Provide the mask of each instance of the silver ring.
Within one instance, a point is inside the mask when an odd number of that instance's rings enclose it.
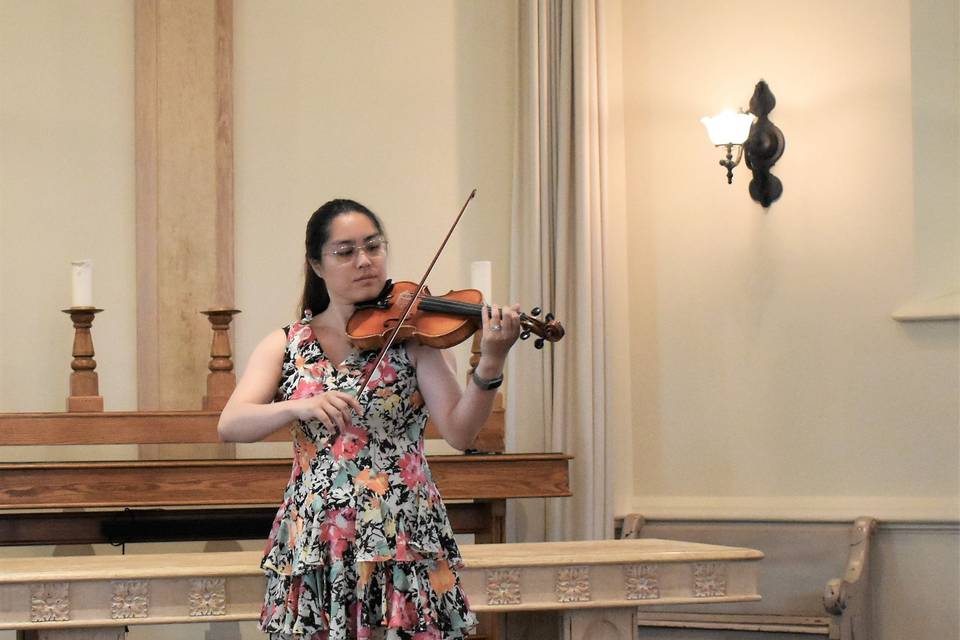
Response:
[[[493,331],[500,331],[502,328],[503,327],[499,324],[495,324],[490,326],[490,330]]]

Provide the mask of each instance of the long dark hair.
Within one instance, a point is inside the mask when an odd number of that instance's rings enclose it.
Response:
[[[379,219],[370,209],[355,201],[348,199],[334,199],[325,203],[313,213],[307,224],[305,242],[304,286],[300,304],[300,314],[302,318],[308,308],[314,316],[323,312],[329,305],[330,300],[324,280],[315,274],[310,264],[310,259],[319,262],[322,258],[321,249],[328,240],[331,223],[337,216],[349,213],[359,213],[368,217],[380,234],[384,234],[383,227]]]

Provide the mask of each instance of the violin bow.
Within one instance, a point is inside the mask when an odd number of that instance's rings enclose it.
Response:
[[[468,205],[476,195],[478,189],[474,188],[468,196],[455,220],[446,235],[420,281],[415,294],[411,299],[393,330],[380,351],[373,365],[364,375],[358,388],[357,398],[360,402],[360,397],[367,389],[367,385],[374,374],[379,368],[389,349],[393,344],[399,332],[410,313],[413,306],[421,296],[427,279],[453,232],[463,215]]]

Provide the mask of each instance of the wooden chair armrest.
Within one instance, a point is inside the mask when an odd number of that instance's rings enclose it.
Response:
[[[877,521],[869,517],[860,517],[855,522],[850,534],[850,547],[844,578],[834,578],[828,581],[825,587],[823,601],[825,609],[831,614],[840,615],[847,606],[848,597],[853,589],[859,591],[866,586],[866,577],[871,539],[876,529]]]
[[[877,521],[870,517],[859,517],[855,522],[850,534],[850,545],[847,563],[843,578],[834,578],[828,581],[825,587],[823,599],[824,608],[832,617],[829,637],[833,640],[869,640],[869,625],[871,617],[869,574],[869,564],[870,544],[877,527]]]
[[[619,539],[636,539],[640,538],[641,529],[645,524],[645,519],[640,513],[629,513],[620,518],[616,518],[615,523],[615,528],[619,533],[615,536]]]

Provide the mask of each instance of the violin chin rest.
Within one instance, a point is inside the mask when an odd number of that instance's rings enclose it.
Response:
[[[369,300],[361,302],[355,304],[355,309],[385,309],[390,307],[390,297],[393,287],[393,280],[387,279],[384,286],[377,296]]]

